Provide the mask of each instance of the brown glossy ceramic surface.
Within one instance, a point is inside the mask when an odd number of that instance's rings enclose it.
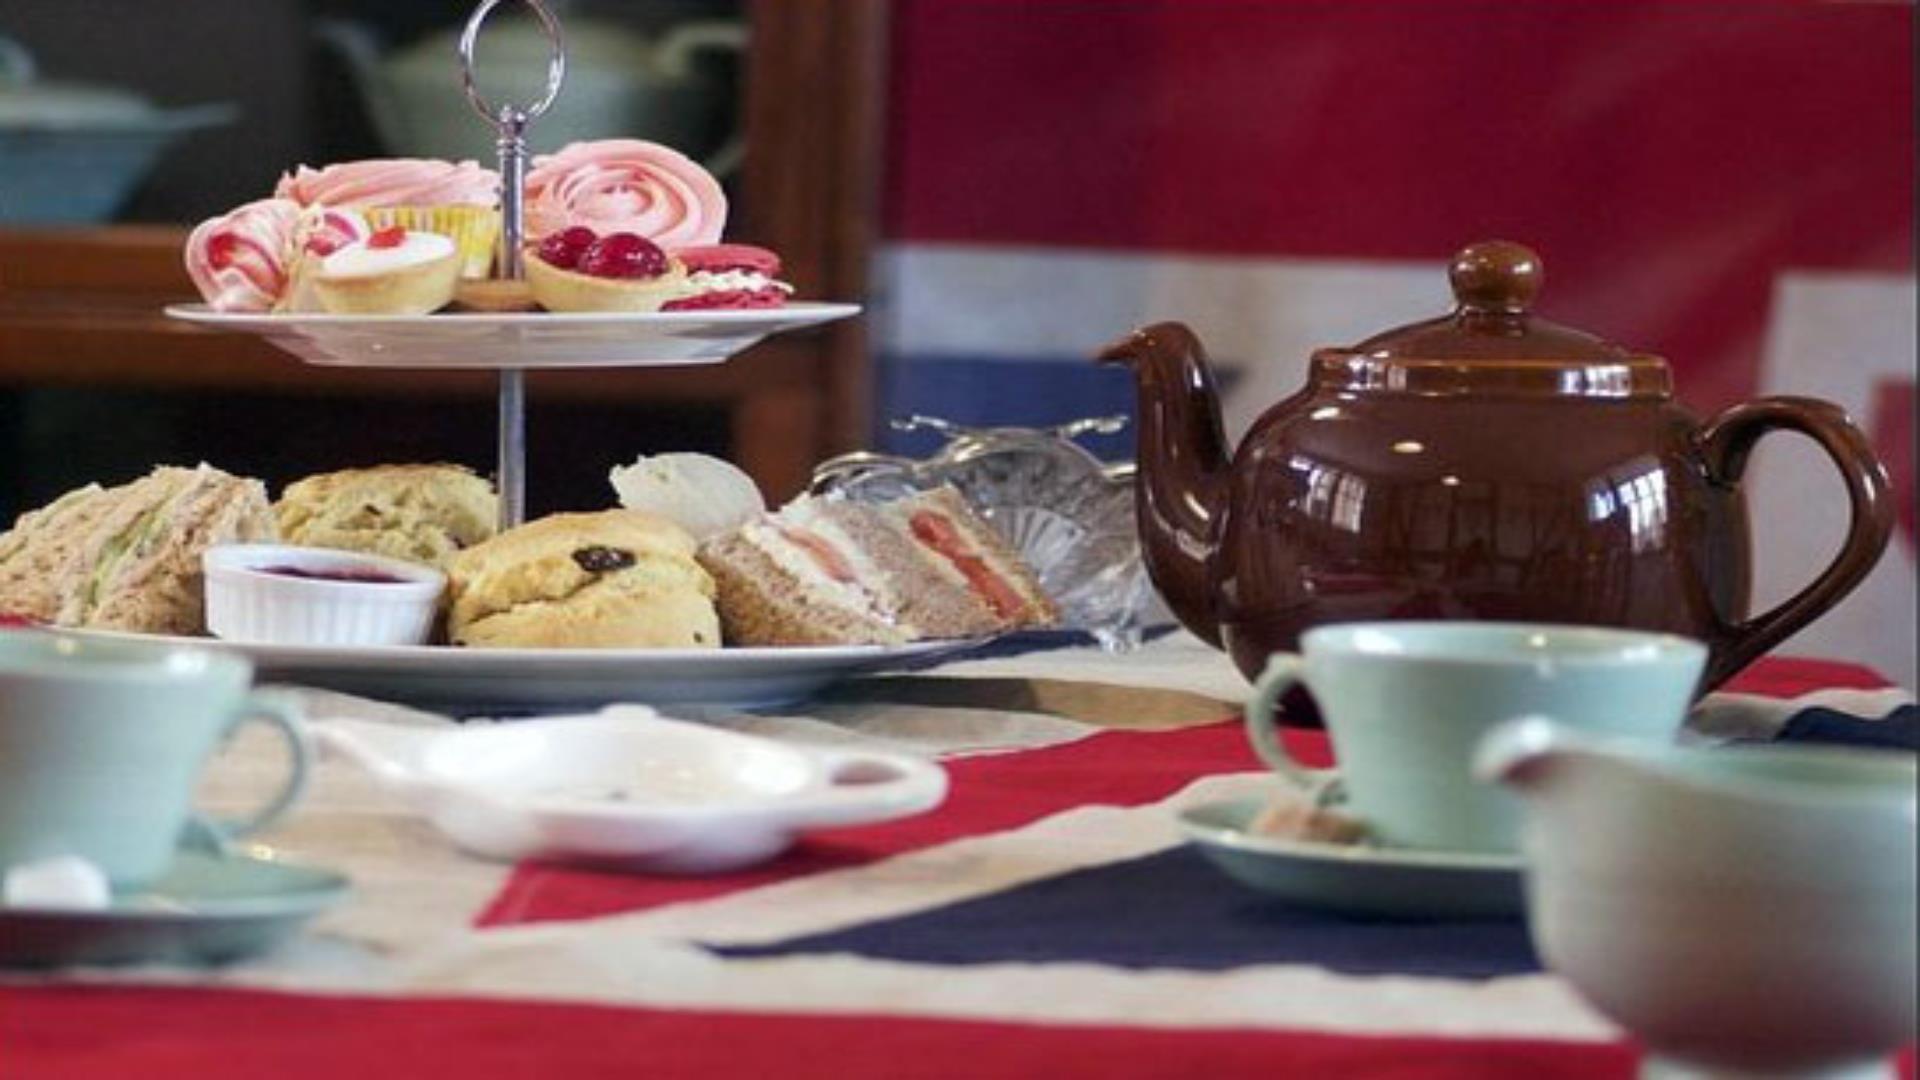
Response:
[[[1673,401],[1666,362],[1533,317],[1528,308],[1542,281],[1539,260],[1526,248],[1494,241],[1462,251],[1451,271],[1458,307],[1453,314],[1313,356],[1308,386],[1261,416],[1231,459],[1221,430],[1217,394],[1198,339],[1180,323],[1151,326],[1110,347],[1103,358],[1133,363],[1140,393],[1138,514],[1149,570],[1168,604],[1187,627],[1227,649],[1251,679],[1273,651],[1297,648],[1300,633],[1322,623],[1392,618],[1521,620],[1635,627],[1679,633],[1706,641],[1712,652],[1704,688],[1712,687],[1833,605],[1866,575],[1885,547],[1893,519],[1886,478],[1864,437],[1838,407],[1808,398],[1770,398],[1735,407],[1704,424]],[[1762,433],[1792,429],[1813,438],[1833,460],[1850,495],[1851,521],[1843,551],[1813,583],[1775,610],[1749,619],[1750,536],[1740,484],[1749,450]]]

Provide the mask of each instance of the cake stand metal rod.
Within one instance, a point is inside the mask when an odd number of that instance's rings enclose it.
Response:
[[[499,496],[498,509],[498,530],[503,532],[525,521],[525,374],[522,369],[512,368],[499,371],[498,404],[497,482]]]
[[[482,23],[503,0],[482,0],[469,18],[458,45],[463,88],[470,104],[495,130],[501,189],[502,224],[497,268],[502,279],[523,278],[524,184],[527,158],[526,133],[533,120],[545,113],[557,96],[565,75],[565,45],[558,19],[542,0],[524,0],[549,40],[550,52],[545,91],[539,100],[525,107],[510,103],[494,106],[484,98],[475,81],[475,50]],[[497,464],[499,499],[499,527],[502,531],[520,524],[525,517],[525,370],[505,367],[499,374]]]

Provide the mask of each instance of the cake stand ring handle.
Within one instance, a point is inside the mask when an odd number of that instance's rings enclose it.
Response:
[[[462,66],[462,85],[468,100],[479,113],[505,135],[510,127],[521,126],[545,113],[556,99],[565,76],[566,59],[563,33],[557,18],[542,0],[521,0],[538,19],[551,47],[544,93],[538,101],[526,107],[508,104],[497,108],[487,101],[479,90],[475,77],[475,51],[479,33],[486,19],[504,0],[481,0],[466,24],[458,44],[458,51]]]
[[[476,111],[496,131],[500,184],[501,226],[497,269],[501,278],[516,279],[523,277],[524,187],[527,160],[526,129],[554,103],[564,80],[566,64],[564,39],[559,20],[542,0],[521,0],[538,19],[551,47],[544,95],[527,107],[509,103],[494,107],[480,93],[475,77],[477,38],[486,18],[503,0],[480,0],[465,26],[458,45],[464,93]],[[497,486],[500,496],[498,525],[501,532],[518,525],[525,519],[525,402],[524,371],[506,368],[500,372],[498,401]]]

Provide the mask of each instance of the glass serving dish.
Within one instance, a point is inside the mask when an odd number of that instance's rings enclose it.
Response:
[[[1125,651],[1140,644],[1151,596],[1135,527],[1132,463],[1105,464],[1073,440],[1084,433],[1111,434],[1126,426],[1125,416],[1085,418],[1049,428],[971,428],[933,417],[917,415],[891,423],[898,431],[933,431],[948,441],[925,460],[864,450],[832,458],[815,467],[811,489],[816,494],[837,492],[856,499],[881,501],[944,485],[953,485],[1034,568],[1042,586],[1061,609],[1061,629],[1089,633],[1107,651]]]

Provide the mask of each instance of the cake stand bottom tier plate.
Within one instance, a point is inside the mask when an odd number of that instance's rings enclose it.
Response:
[[[837,681],[856,675],[903,670],[926,665],[980,646],[986,639],[928,641],[899,645],[752,647],[713,649],[472,649],[443,646],[334,647],[248,644],[201,638],[67,631],[89,636],[193,646],[241,654],[254,661],[257,680],[321,688],[465,715],[504,715],[596,707],[610,703],[762,709],[804,701]]]

